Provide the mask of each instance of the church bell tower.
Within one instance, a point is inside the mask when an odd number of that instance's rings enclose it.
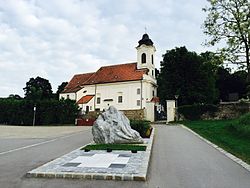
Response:
[[[149,37],[147,33],[145,33],[144,35],[143,33],[142,39],[138,41],[139,45],[136,47],[137,51],[137,69],[141,69],[146,68],[150,71],[149,72],[148,74],[155,78],[155,71],[154,60],[155,50],[156,52],[155,46],[154,46],[152,41]]]

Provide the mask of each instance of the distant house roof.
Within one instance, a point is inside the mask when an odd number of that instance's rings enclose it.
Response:
[[[88,95],[84,96],[79,100],[78,99],[77,104],[86,104],[95,96],[93,95]]]
[[[66,93],[75,92],[79,90],[86,85],[98,84],[105,83],[120,82],[129,81],[142,80],[143,78],[143,74],[146,74],[148,71],[148,69],[137,69],[137,63],[130,63],[126,64],[123,64],[108,66],[101,67],[98,71],[94,73],[82,74],[75,75],[67,85],[62,93]]]
[[[157,103],[161,102],[160,101],[159,97],[153,97],[151,100],[151,102]]]

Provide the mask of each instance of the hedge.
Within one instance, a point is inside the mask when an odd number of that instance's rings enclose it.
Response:
[[[60,124],[73,124],[78,113],[78,107],[73,100],[54,100],[56,99],[50,100],[45,100],[39,101],[35,103],[32,101],[24,99],[21,100],[4,98],[0,100],[0,124],[21,125],[33,125],[33,110],[36,104],[36,117],[35,125]]]
[[[213,115],[217,110],[218,112],[218,107],[216,105],[208,104],[195,104],[193,105],[185,105],[178,107],[178,114],[179,114],[183,115],[185,119],[192,120],[199,120],[203,114],[208,113],[208,114],[213,116]]]
[[[147,132],[151,129],[150,122],[145,120],[130,120],[130,124],[131,128],[137,131],[141,136],[141,137],[145,138],[149,136],[148,134],[147,136]]]

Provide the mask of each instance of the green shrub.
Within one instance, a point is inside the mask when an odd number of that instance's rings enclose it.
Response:
[[[186,119],[191,120],[199,120],[203,114],[207,113],[212,116],[214,115],[214,114],[218,109],[219,108],[215,105],[209,104],[201,105],[203,104],[195,104],[193,105],[186,105],[178,107],[178,113],[183,115]]]
[[[109,149],[116,150],[131,150],[142,151],[146,151],[146,146],[142,145],[134,144],[90,144],[86,146],[80,149],[83,150],[105,150]]]
[[[131,128],[137,131],[141,136],[141,137],[145,138],[148,137],[147,133],[149,130],[150,128],[151,130],[150,122],[145,120],[130,120],[130,124]]]
[[[243,136],[249,137],[250,139],[250,113],[245,113],[247,114],[242,115],[236,122],[232,124],[232,127],[239,133]]]

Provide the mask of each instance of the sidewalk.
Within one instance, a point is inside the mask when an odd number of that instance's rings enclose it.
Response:
[[[203,187],[210,188],[246,188],[250,187],[250,173],[245,169],[215,149],[187,130],[179,126],[156,125],[156,137],[153,151],[150,174],[149,187],[157,187],[161,188],[165,187],[176,188],[174,187],[182,188],[199,188]]]

